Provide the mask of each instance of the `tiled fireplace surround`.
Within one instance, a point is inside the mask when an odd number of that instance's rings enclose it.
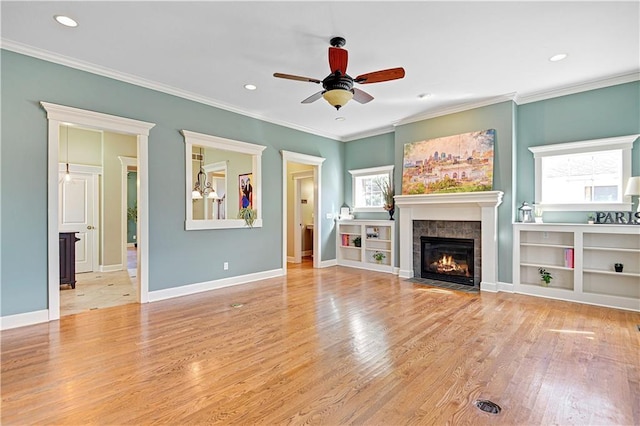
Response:
[[[459,227],[461,222],[480,222],[480,248],[481,252],[480,281],[480,291],[497,291],[497,264],[498,260],[497,237],[497,207],[502,203],[503,191],[486,191],[484,192],[416,195],[404,195],[395,197],[395,203],[398,211],[399,229],[399,253],[400,267],[399,276],[405,278],[420,276],[419,252],[420,248],[419,239],[420,235],[414,235],[414,229],[418,230],[440,228],[434,236],[462,237],[465,231],[472,235],[473,225]],[[443,235],[447,232],[447,225],[444,221],[455,221],[458,228],[462,228],[452,235]],[[417,248],[418,253],[413,252]],[[416,247],[416,237],[418,242]],[[474,238],[470,236],[465,238]]]

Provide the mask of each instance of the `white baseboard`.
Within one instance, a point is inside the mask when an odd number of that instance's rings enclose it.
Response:
[[[255,281],[282,276],[287,272],[282,269],[276,269],[274,270],[261,272],[216,280],[192,284],[160,290],[152,291],[149,292],[149,302],[153,302],[163,300],[184,296],[221,288],[249,283]]]
[[[134,248],[136,243],[127,243],[127,248]]]
[[[287,256],[287,262],[290,263],[295,263],[295,257],[291,256]]]
[[[503,292],[515,293],[515,287],[512,283],[498,282],[498,291]]]
[[[312,256],[313,254],[313,250],[306,250],[302,251],[301,255],[304,257],[305,256]]]
[[[337,266],[337,259],[331,259],[333,260],[321,261],[319,263],[319,268],[324,268],[328,267]]]
[[[100,265],[99,272],[114,272],[123,270],[123,265],[121,264],[115,264],[113,265]]]
[[[411,270],[402,270],[400,268],[398,274],[400,278],[413,278],[414,276],[413,271]]]
[[[49,310],[43,310],[12,315],[0,317],[0,330],[6,330],[14,328],[37,324],[47,322],[49,321]]]

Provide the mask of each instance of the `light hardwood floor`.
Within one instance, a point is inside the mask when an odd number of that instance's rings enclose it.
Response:
[[[307,261],[300,266],[291,265],[287,276],[144,305],[127,305],[71,315],[59,321],[7,331],[2,334],[2,425],[44,424],[263,424],[390,425],[413,424],[511,424],[640,425],[640,314],[625,311],[503,293],[474,295],[414,284],[388,274],[338,267],[312,270]],[[473,404],[476,399],[489,399],[503,407],[498,415],[481,412]]]

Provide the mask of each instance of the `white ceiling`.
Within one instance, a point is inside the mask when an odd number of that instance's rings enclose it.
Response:
[[[640,1],[625,2],[456,1],[370,2],[246,2],[242,1],[166,2],[151,1],[119,2],[76,1],[72,2],[1,1],[2,47],[161,90],[279,124],[344,141],[391,130],[395,124],[488,103],[505,98],[523,102],[617,82],[637,80],[640,67]],[[352,76],[402,65],[407,72],[403,80],[356,86],[376,97],[367,105],[351,101],[338,112],[321,98],[311,105],[299,102],[322,88],[317,84],[273,78],[274,71],[322,79],[329,74],[327,51],[331,36],[345,36],[349,53],[348,73]],[[55,14],[65,14],[79,21],[78,28],[65,28],[53,20]],[[548,58],[561,51],[569,55],[564,61],[550,62]],[[254,92],[242,88],[248,82],[258,86]],[[433,96],[419,100],[419,96],[428,92]]]

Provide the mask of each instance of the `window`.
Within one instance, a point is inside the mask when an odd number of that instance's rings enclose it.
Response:
[[[629,197],[623,197],[624,186],[631,174],[631,150],[637,135],[541,146],[528,148],[534,154],[535,168],[535,201],[543,210],[570,211],[617,210],[629,210],[631,206]]]
[[[380,185],[380,183],[390,181],[392,178],[393,166],[383,166],[371,168],[354,170],[348,170],[352,177],[352,202],[354,211],[367,212],[374,212],[383,211],[384,202]]]

